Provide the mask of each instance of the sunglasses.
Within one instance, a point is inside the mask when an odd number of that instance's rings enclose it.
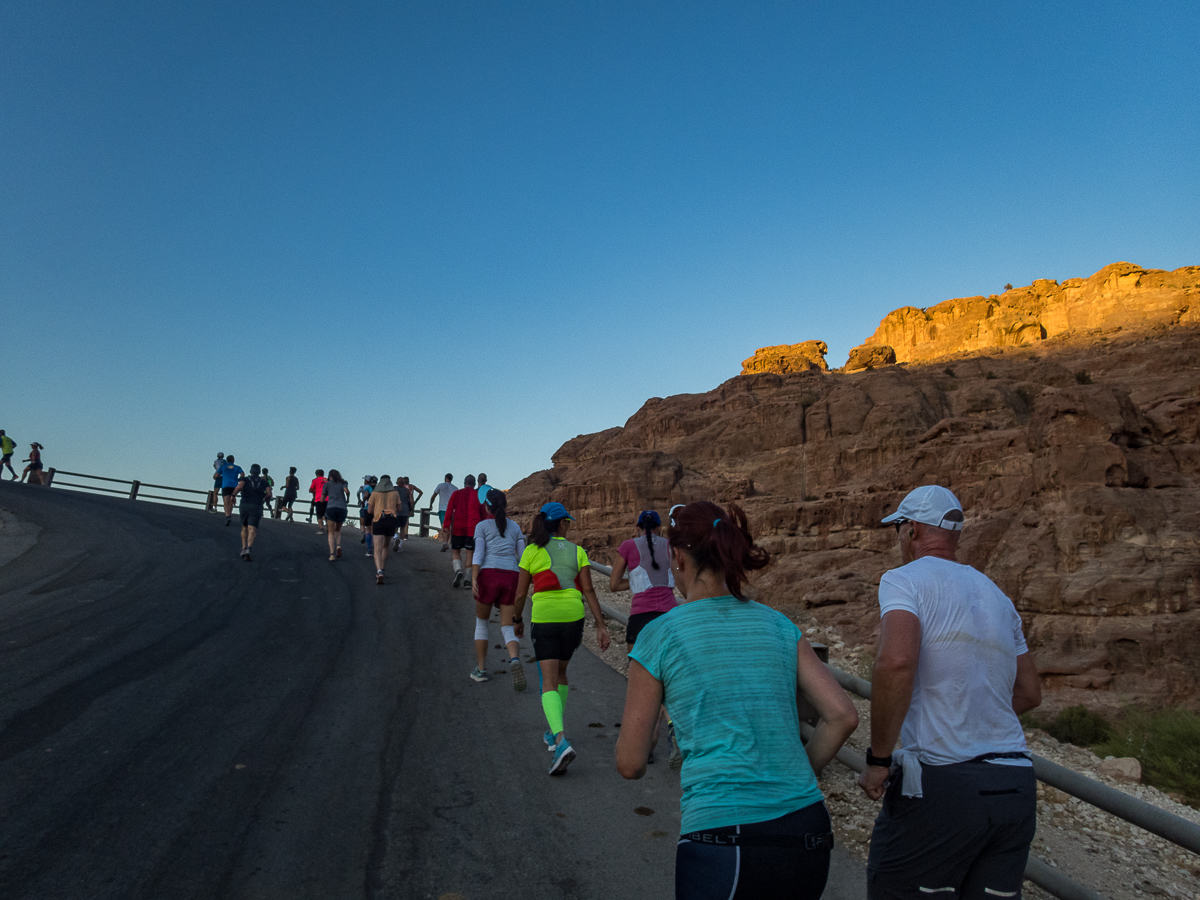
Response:
[[[894,521],[894,527],[898,535],[902,525],[907,524],[910,520],[903,518]]]

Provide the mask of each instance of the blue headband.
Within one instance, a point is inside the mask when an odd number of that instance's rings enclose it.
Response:
[[[713,521],[712,526],[713,527],[715,528],[718,523],[723,520],[720,518],[718,518]]]

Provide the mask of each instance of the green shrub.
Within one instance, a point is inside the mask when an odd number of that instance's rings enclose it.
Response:
[[[1143,782],[1163,790],[1180,793],[1193,806],[1200,804],[1200,715],[1189,710],[1178,708],[1155,710],[1133,708],[1126,710],[1112,737],[1099,743],[1094,749],[1099,756],[1136,757],[1142,765]]]
[[[1112,726],[1100,715],[1090,711],[1080,704],[1063,710],[1044,728],[1048,733],[1059,741],[1086,747],[1111,739],[1114,734]]]

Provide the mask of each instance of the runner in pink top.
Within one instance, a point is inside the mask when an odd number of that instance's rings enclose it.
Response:
[[[656,511],[646,510],[639,514],[636,526],[644,532],[641,536],[624,541],[618,549],[619,557],[610,574],[610,591],[631,590],[633,594],[626,632],[627,651],[633,649],[638,634],[648,623],[675,608],[676,600],[667,541],[658,534],[662,520]],[[654,762],[653,750],[657,743],[660,727],[664,720],[669,721],[664,707],[654,730],[652,746],[648,762]],[[677,768],[674,744],[672,739],[672,768]]]

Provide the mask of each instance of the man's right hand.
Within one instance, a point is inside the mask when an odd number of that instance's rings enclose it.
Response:
[[[881,766],[867,766],[860,775],[857,782],[867,796],[873,800],[879,800],[885,792],[890,776],[890,770]]]

